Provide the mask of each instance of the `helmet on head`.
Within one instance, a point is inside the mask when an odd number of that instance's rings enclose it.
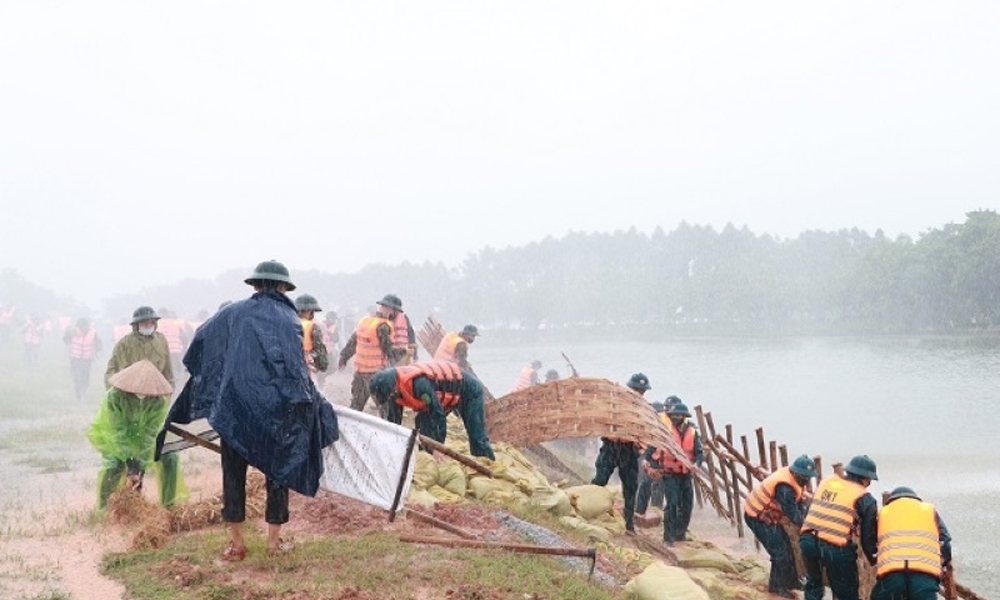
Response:
[[[381,300],[377,301],[377,305],[378,304],[397,311],[403,311],[402,301],[397,295],[393,294],[386,294]]]
[[[920,501],[921,499],[912,488],[905,486],[899,486],[892,490],[887,500],[888,503],[901,498],[912,498]]]
[[[630,378],[626,385],[628,387],[637,391],[647,391],[651,389],[649,382],[648,377],[642,373],[635,373]]]
[[[133,311],[131,324],[136,324],[142,321],[149,320],[158,320],[161,318],[151,306],[140,306]]]
[[[308,294],[302,294],[295,299],[295,304],[297,311],[322,311],[317,299],[313,296]]]
[[[541,361],[537,360],[533,360],[531,363],[531,368],[536,369],[538,369],[542,367],[542,365]]]
[[[806,455],[802,455],[795,459],[789,469],[792,473],[803,477],[810,478],[817,476],[815,461]]]
[[[866,455],[860,455],[852,458],[848,464],[844,469],[847,473],[852,474],[856,476],[873,480],[878,480],[875,461]]]
[[[652,408],[658,413],[663,413],[667,409],[663,402],[655,401],[651,403]]]
[[[478,328],[475,325],[469,324],[464,326],[460,333],[461,336],[466,337],[477,337],[479,334]]]
[[[553,369],[549,369],[546,373],[544,378],[546,382],[559,380],[559,374],[557,370]]]
[[[376,399],[386,399],[396,384],[396,373],[394,368],[387,368],[373,375],[369,383],[369,390]]]
[[[288,269],[281,263],[275,260],[270,260],[259,263],[254,270],[250,277],[244,280],[248,285],[253,285],[257,282],[264,280],[271,280],[286,283],[288,291],[293,291],[296,287],[291,281]]]
[[[667,414],[670,416],[678,415],[686,417],[690,417],[691,415],[686,405],[682,402],[678,402],[671,407],[667,410]]]

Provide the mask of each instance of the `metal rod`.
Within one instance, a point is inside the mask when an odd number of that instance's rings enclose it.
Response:
[[[465,539],[478,539],[478,536],[464,529],[436,518],[432,516],[408,507],[405,514],[412,516],[419,520],[460,536]]]
[[[421,443],[467,466],[488,477],[495,478],[493,471],[489,468],[475,460],[450,448],[439,442],[421,434],[419,437]]]
[[[172,424],[165,425],[167,430],[177,435],[183,439],[205,448],[221,454],[221,450],[220,446],[180,428]]]
[[[410,463],[418,434],[417,429],[412,429],[411,432],[402,464],[399,478],[392,505],[389,514],[389,522],[393,522],[401,499],[403,489],[408,479],[408,467]]]

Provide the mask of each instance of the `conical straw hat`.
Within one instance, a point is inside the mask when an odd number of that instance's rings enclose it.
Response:
[[[171,385],[155,366],[148,360],[144,359],[134,363],[121,371],[111,376],[107,381],[114,387],[126,392],[148,396],[162,396],[171,394],[173,390]]]

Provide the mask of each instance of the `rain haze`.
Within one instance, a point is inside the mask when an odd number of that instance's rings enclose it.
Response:
[[[793,237],[806,230],[851,228],[912,236],[963,218],[967,211],[995,206],[1000,179],[997,119],[1000,7],[989,2],[783,3],[568,2],[138,3],[3,2],[0,12],[0,268],[13,268],[33,282],[92,304],[111,294],[192,277],[204,278],[276,257],[291,268],[353,273],[368,263],[439,262],[455,267],[480,248],[515,246],[573,231],[673,230],[681,221]]]

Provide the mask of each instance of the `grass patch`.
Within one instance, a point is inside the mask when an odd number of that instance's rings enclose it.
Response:
[[[504,552],[415,545],[400,542],[394,533],[378,533],[356,537],[332,537],[298,542],[291,552],[274,558],[266,555],[261,537],[251,537],[248,558],[241,563],[222,563],[217,556],[228,540],[225,531],[178,536],[163,550],[107,554],[102,563],[102,573],[122,582],[132,600],[202,600],[225,599],[256,600],[334,598],[348,590],[361,590],[375,597],[401,600],[421,598],[507,598],[521,600],[532,595],[550,600],[621,600],[625,594],[588,581],[584,575],[570,572],[553,557]]]
[[[32,469],[44,474],[51,474],[55,473],[68,472],[72,470],[67,460],[60,457],[50,457],[34,455],[30,455],[17,461],[20,464],[26,465]]]

